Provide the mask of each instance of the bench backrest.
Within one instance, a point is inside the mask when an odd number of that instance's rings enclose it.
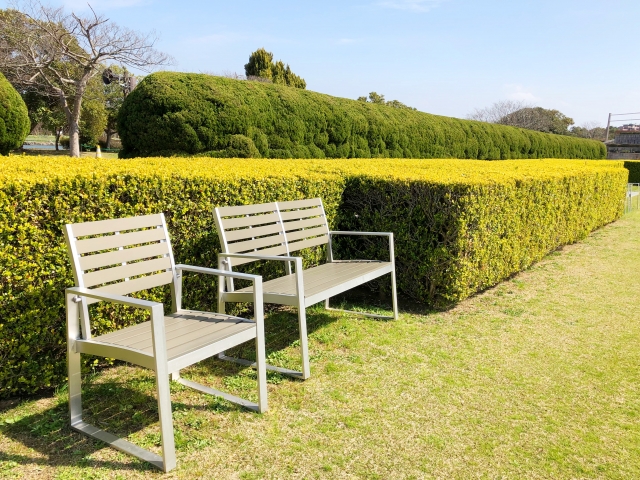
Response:
[[[220,207],[215,209],[216,223],[223,253],[251,253],[269,256],[287,256],[301,249],[329,243],[329,229],[321,198],[242,206]],[[229,259],[229,267],[257,261],[252,259],[235,259]]]
[[[65,234],[76,286],[94,289],[113,294],[126,295],[143,290],[172,283],[174,279],[174,270],[175,266],[164,215],[159,214],[65,225]],[[85,339],[90,338],[88,305],[100,301],[93,299],[82,299],[82,332]]]

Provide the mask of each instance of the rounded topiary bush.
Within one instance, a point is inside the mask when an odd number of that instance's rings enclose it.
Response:
[[[30,122],[26,105],[19,93],[14,88],[0,72],[0,154],[7,155],[10,151],[21,147],[30,130]]]
[[[422,112],[336,97],[281,85],[236,80],[208,75],[171,72],[158,72],[146,77],[125,100],[119,112],[118,129],[123,147],[119,154],[124,157],[175,155],[196,155],[216,157],[315,158],[458,158],[484,159],[541,158],[604,158],[607,151],[601,142],[545,133],[506,126],[433,115]]]

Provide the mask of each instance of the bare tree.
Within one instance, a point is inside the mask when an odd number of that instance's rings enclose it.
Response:
[[[467,116],[468,119],[492,123],[501,123],[500,121],[504,118],[520,110],[527,108],[531,108],[535,107],[522,101],[503,100],[495,103],[488,107],[480,109],[476,108],[472,113]]]
[[[564,134],[566,135],[570,133],[568,129],[573,123],[573,119],[556,110],[534,106],[520,101],[514,101],[506,100],[497,102],[490,106],[483,109],[477,109],[467,117],[468,119],[500,124],[544,132],[549,133]]]
[[[56,98],[65,114],[69,128],[70,144],[70,155],[77,158],[80,154],[79,139],[79,125],[82,102],[89,80],[104,68],[105,62],[109,61],[144,70],[152,66],[164,65],[173,61],[169,56],[154,49],[156,38],[154,33],[143,35],[115,24],[93,10],[86,16],[66,13],[62,8],[53,8],[43,5],[40,0],[24,0],[13,3],[14,10],[0,11],[0,69],[14,86],[25,91],[31,90]]]

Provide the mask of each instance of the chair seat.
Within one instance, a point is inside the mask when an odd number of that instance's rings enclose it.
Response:
[[[165,316],[165,329],[168,361],[176,360],[197,351],[221,344],[228,338],[248,333],[248,340],[255,337],[256,324],[252,321],[245,319],[222,314],[187,310],[182,310],[179,312]],[[151,327],[151,322],[147,321],[121,330],[92,338],[89,342],[123,347],[141,352],[148,355],[153,355],[153,347]]]
[[[308,306],[367,282],[393,270],[391,262],[373,261],[336,261],[303,270],[304,294],[305,302]],[[263,284],[263,289],[265,296],[265,301],[269,302],[269,295],[296,296],[295,274],[292,274],[268,281]],[[253,286],[234,291],[234,293],[253,293]]]

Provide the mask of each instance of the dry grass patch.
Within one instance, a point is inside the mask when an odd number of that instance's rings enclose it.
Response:
[[[313,377],[304,383],[274,374],[269,377],[270,410],[262,416],[175,384],[172,390],[179,467],[166,478],[567,478],[640,479],[640,359],[637,303],[640,280],[640,213],[635,212],[591,235],[585,242],[563,248],[523,273],[444,312],[422,312],[406,304],[400,320],[384,322],[312,308],[308,311]],[[0,407],[0,478],[143,478],[163,476],[146,464],[69,431],[65,396],[62,390],[52,397],[8,403]],[[89,420],[155,450],[159,440],[153,377],[144,370],[123,365],[93,375],[85,388],[85,414]],[[268,315],[268,354],[273,364],[297,368],[296,313],[282,310]],[[253,371],[231,364],[211,360],[184,372],[185,376],[251,397],[256,389]],[[252,348],[237,353],[250,356]]]

